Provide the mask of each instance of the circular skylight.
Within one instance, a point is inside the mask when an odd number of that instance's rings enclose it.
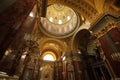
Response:
[[[46,16],[45,18],[41,17],[41,23],[45,31],[46,31],[51,34],[59,36],[62,36],[70,33],[75,30],[75,29],[77,25],[77,21],[78,21],[76,13],[70,8],[59,4],[53,4],[55,5],[48,6]]]

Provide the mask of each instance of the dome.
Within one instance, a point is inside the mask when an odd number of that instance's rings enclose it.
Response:
[[[75,11],[70,8],[66,6],[58,4],[53,4],[55,5],[51,5],[47,7],[47,11],[46,16],[45,18],[41,17],[41,24],[44,31],[45,29],[45,33],[46,32],[53,35],[58,36],[63,36],[68,34],[74,31],[76,28],[78,20],[78,18],[77,14],[74,12]]]

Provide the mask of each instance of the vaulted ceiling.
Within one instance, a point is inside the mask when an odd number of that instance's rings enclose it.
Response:
[[[20,40],[25,34],[26,33],[32,33],[39,37],[41,41],[44,39],[43,41],[44,45],[41,43],[43,47],[40,48],[44,50],[42,51],[46,51],[48,48],[49,47],[51,49],[50,47],[54,47],[52,48],[56,50],[55,51],[56,53],[60,53],[56,51],[59,49],[55,49],[57,47],[55,46],[50,46],[51,42],[52,43],[56,45],[60,45],[58,48],[61,50],[63,49],[61,44],[62,42],[66,45],[70,47],[65,48],[69,50],[69,49],[73,48],[71,47],[70,46],[74,46],[72,43],[74,42],[74,39],[77,39],[76,41],[82,40],[87,42],[89,33],[86,33],[86,30],[85,31],[83,30],[83,34],[82,32],[78,33],[81,29],[86,29],[92,28],[94,24],[95,24],[106,14],[110,14],[114,16],[119,16],[120,12],[120,7],[118,4],[120,1],[118,0],[81,0],[37,0],[39,1],[33,0],[16,0],[12,2],[11,0],[6,0],[1,3],[0,20],[0,31],[2,34],[0,38],[0,46],[2,46],[2,48],[7,48],[7,45],[11,44],[15,46],[16,46],[21,42]],[[38,25],[36,23],[38,16],[33,19],[29,15],[35,5],[36,4],[41,4],[37,7],[41,8],[39,9],[43,8],[42,10],[46,7],[53,4],[60,4],[69,7],[74,10],[74,11],[78,13],[78,15],[82,15],[81,19],[84,18],[85,20],[81,26],[74,34],[68,37],[60,38],[57,40],[52,37],[47,35],[47,36],[42,32],[41,31],[33,32],[38,28],[36,28]],[[44,14],[44,11],[37,11],[41,14],[39,15]],[[43,6],[41,5],[45,2],[43,1],[47,1],[47,4]],[[45,50],[45,48],[47,43],[49,44]],[[7,38],[9,41],[4,42]],[[44,43],[44,42],[45,40],[49,40],[45,42],[48,42],[46,43]],[[17,43],[12,43],[10,42],[14,41]],[[76,34],[80,37],[78,37],[76,38]],[[79,42],[77,43],[80,43],[81,45],[85,45]],[[6,43],[4,45],[4,47],[2,43]],[[10,3],[7,5],[5,4]],[[87,35],[87,37],[84,36]],[[54,52],[54,50],[52,51]]]

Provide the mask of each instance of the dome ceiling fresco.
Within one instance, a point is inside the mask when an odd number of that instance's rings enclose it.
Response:
[[[69,21],[70,21],[74,14],[74,11],[71,9],[62,5],[56,4],[52,5],[47,8],[47,14],[46,15],[48,20],[51,22],[55,24],[64,24]]]
[[[49,33],[53,35],[60,36],[62,36],[70,33],[75,30],[77,25],[78,19],[78,17],[76,13],[70,8],[62,5],[57,4],[53,4],[55,5],[48,6],[46,16],[46,18],[41,17],[41,23],[43,27],[44,30]]]

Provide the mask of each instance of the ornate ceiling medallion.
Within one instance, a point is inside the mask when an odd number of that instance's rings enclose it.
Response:
[[[71,20],[73,16],[75,13],[71,8],[63,6],[63,5],[58,4],[54,4],[54,5],[49,6],[47,9],[46,17],[48,20],[49,21],[54,24],[55,24],[59,25],[64,24]]]

